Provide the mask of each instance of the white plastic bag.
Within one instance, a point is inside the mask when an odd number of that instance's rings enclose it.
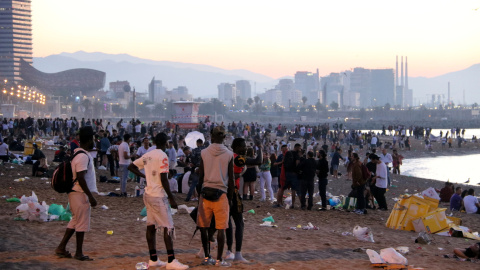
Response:
[[[385,262],[382,258],[376,251],[369,249],[367,249],[366,252],[369,257],[370,261],[372,264],[376,264],[385,263]]]
[[[383,260],[388,263],[408,265],[408,260],[394,249],[395,248],[386,248],[381,250],[380,251],[380,255]]]
[[[21,203],[24,204],[31,202],[36,203],[34,202],[38,203],[38,199],[35,193],[32,190],[32,196],[26,197],[24,194],[20,199]]]
[[[435,190],[435,189],[431,187],[421,192],[422,196],[426,196],[437,200],[440,200],[440,198],[438,194]]]
[[[370,242],[374,242],[373,237],[373,235],[371,231],[368,227],[361,227],[357,225],[353,230],[353,234],[357,239],[357,240]]]

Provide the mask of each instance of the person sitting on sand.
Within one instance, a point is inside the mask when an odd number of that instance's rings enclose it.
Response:
[[[480,258],[480,242],[478,242],[465,249],[455,248],[454,250],[454,254],[460,258],[467,259],[473,258],[477,259]]]
[[[472,188],[468,190],[468,195],[464,197],[463,202],[463,207],[464,207],[467,214],[472,214],[477,213],[475,214],[480,214],[480,205],[478,200],[477,197],[474,196],[474,188],[473,190]]]
[[[452,196],[454,193],[454,188],[452,183],[448,182],[446,182],[444,187],[440,190],[440,195],[439,193],[440,198],[440,202],[450,202],[450,200]]]
[[[453,211],[453,210],[460,211],[462,204],[463,198],[461,197],[462,189],[461,187],[457,187],[454,194],[451,196],[450,201],[450,210]]]

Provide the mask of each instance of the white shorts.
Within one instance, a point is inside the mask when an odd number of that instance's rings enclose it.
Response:
[[[169,231],[174,228],[174,225],[172,216],[172,212],[169,204],[168,197],[152,197],[145,194],[143,197],[147,212],[147,226],[154,225],[158,229],[163,227],[169,229]]]
[[[77,192],[73,191],[68,194],[68,198],[70,205],[70,209],[72,213],[72,218],[68,224],[66,228],[73,229],[77,232],[88,232],[90,229],[90,221],[91,209],[88,197],[85,193],[81,192]]]

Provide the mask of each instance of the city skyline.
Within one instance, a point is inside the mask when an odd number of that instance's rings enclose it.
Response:
[[[297,71],[312,71],[318,68],[321,76],[357,67],[374,68],[392,68],[395,55],[408,55],[410,64],[409,77],[432,77],[463,69],[480,62],[480,37],[479,33],[480,15],[477,1],[423,1],[419,3],[411,1],[395,2],[373,1],[366,2],[346,1],[339,3],[318,3],[314,1],[298,1],[294,6],[288,1],[244,1],[241,5],[224,1],[176,2],[143,1],[141,5],[131,5],[130,1],[34,1],[32,3],[33,35],[33,57],[42,57],[63,52],[85,51],[118,54],[125,53],[147,59],[202,64],[228,69],[245,69],[275,78],[292,75]]]

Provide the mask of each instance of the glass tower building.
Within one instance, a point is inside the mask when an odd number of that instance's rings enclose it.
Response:
[[[9,84],[17,84],[21,83],[20,70],[21,59],[32,65],[32,31],[31,8],[31,0],[0,0],[0,84],[3,84],[6,79]]]

